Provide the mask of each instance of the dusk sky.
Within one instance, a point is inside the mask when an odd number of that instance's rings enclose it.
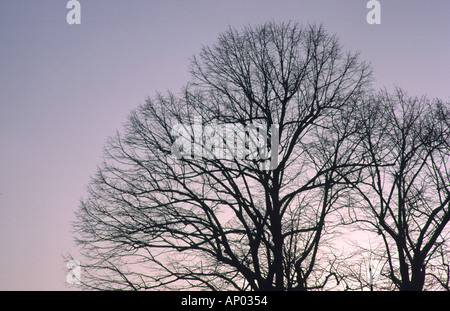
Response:
[[[345,49],[361,52],[361,59],[373,64],[375,87],[402,87],[411,95],[424,95],[450,100],[450,0],[381,0],[381,25],[368,25],[366,0],[283,0],[279,1],[259,0],[164,0],[81,0],[81,25],[70,25],[66,22],[67,0],[0,0],[0,290],[67,290],[64,255],[71,254],[80,261],[70,228],[81,198],[85,197],[88,184],[102,158],[103,145],[109,136],[120,130],[130,111],[157,92],[178,91],[190,78],[188,72],[190,58],[199,51],[202,45],[211,45],[228,26],[239,29],[247,25],[256,25],[269,21],[306,23],[321,23],[328,32],[337,35]]]

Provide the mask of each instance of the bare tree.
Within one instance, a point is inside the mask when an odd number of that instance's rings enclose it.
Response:
[[[324,287],[333,279],[337,281],[327,240],[336,232],[329,217],[339,206],[340,193],[358,180],[362,153],[357,150],[361,140],[355,134],[361,125],[353,116],[370,81],[371,69],[358,60],[358,54],[344,53],[335,36],[330,36],[321,27],[268,23],[257,27],[248,27],[239,32],[231,29],[220,36],[216,45],[203,48],[200,54],[193,58],[191,70],[193,79],[179,95],[170,94],[149,99],[130,115],[123,134],[119,133],[106,144],[104,161],[90,184],[88,197],[82,201],[75,225],[76,237],[84,255],[82,282],[87,288],[106,289],[124,289],[193,288],[253,290],[304,290]],[[268,128],[267,134],[252,142],[252,128]],[[247,151],[232,158],[223,155],[239,151],[236,147],[240,140]],[[230,133],[227,128],[231,123],[234,127],[231,142],[223,143]],[[248,151],[251,144],[258,145],[256,155]],[[223,135],[216,129],[225,128]]]
[[[379,236],[384,246],[369,251],[371,255],[383,263],[381,272],[390,282],[380,282],[377,288],[408,290],[441,289],[448,289],[448,247],[450,212],[450,147],[450,106],[439,100],[430,100],[424,97],[411,97],[399,88],[394,93],[380,92],[369,104],[361,106],[359,119],[364,122],[362,134],[368,166],[364,168],[364,176],[359,183],[353,183],[354,187],[349,204],[348,219],[352,222],[356,222],[365,232],[372,232],[374,236]],[[356,273],[356,279],[361,279],[361,274]]]

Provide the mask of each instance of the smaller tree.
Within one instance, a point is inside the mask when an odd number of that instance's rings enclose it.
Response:
[[[353,198],[350,203],[349,218],[352,223],[357,223],[359,228],[381,237],[384,246],[382,250],[376,249],[370,252],[384,263],[382,274],[390,280],[394,286],[400,290],[421,290],[434,287],[438,284],[448,288],[448,275],[445,275],[445,261],[448,257],[448,244],[449,232],[447,224],[450,220],[450,129],[449,125],[450,111],[448,103],[409,96],[397,88],[394,94],[389,94],[385,91],[380,93],[369,104],[361,106],[360,117],[363,122],[363,145],[368,165],[365,169],[362,181],[354,185]]]

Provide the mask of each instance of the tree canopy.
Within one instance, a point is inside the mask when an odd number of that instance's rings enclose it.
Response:
[[[204,47],[192,60],[190,70],[192,78],[179,93],[158,94],[131,112],[123,131],[110,138],[105,146],[104,159],[90,183],[88,195],[82,202],[74,225],[77,243],[82,247],[83,287],[95,289],[121,289],[304,290],[336,288],[345,289],[373,288],[357,261],[343,260],[339,245],[350,227],[372,235],[380,241],[380,247],[369,252],[382,262],[380,288],[400,289],[449,288],[448,243],[450,212],[449,136],[450,106],[442,100],[410,97],[399,89],[393,94],[374,91],[371,86],[372,70],[356,53],[345,51],[335,36],[327,33],[322,26],[272,22],[238,31],[231,28],[219,36],[216,45]]]

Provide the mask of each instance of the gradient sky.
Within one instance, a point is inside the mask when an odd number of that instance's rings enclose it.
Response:
[[[189,78],[187,71],[191,56],[199,51],[202,45],[211,45],[229,25],[235,28],[271,21],[291,21],[301,23],[322,23],[328,32],[337,34],[346,49],[361,52],[361,58],[373,64],[376,87],[398,85],[413,95],[424,95],[450,100],[450,0],[381,0],[381,25],[368,25],[366,21],[366,0],[272,0],[182,0],[81,0],[81,25],[67,25],[66,20],[66,0],[0,0],[0,290],[67,290],[65,268],[62,256],[71,253],[80,261],[71,233],[71,224],[80,199],[86,195],[86,187],[101,159],[103,145],[109,135],[120,129],[130,110],[158,91],[178,91]]]

